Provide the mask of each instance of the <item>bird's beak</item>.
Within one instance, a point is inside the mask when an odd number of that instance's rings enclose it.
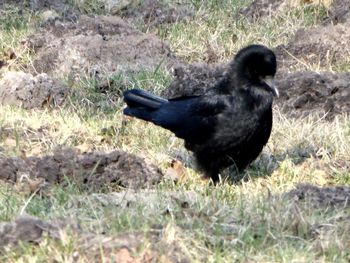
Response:
[[[277,88],[273,77],[271,76],[266,76],[264,79],[264,81],[269,87],[274,95],[275,96],[278,98],[279,96],[279,92]]]

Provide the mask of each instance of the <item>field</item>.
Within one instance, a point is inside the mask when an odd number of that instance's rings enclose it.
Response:
[[[332,5],[329,1],[279,1],[285,3],[268,13],[248,18],[249,12],[237,12],[248,6],[248,2],[239,0],[207,1],[163,1],[151,11],[139,1],[129,1],[127,8],[108,8],[103,1],[88,0],[84,1],[65,1],[70,9],[53,6],[51,12],[42,7],[35,8],[30,4],[0,3],[0,169],[0,262],[350,262],[350,124],[348,114],[350,107],[345,99],[330,98],[336,106],[329,116],[323,112],[327,97],[296,108],[294,115],[283,106],[289,102],[284,95],[275,103],[273,130],[269,141],[259,158],[238,178],[233,178],[229,168],[223,172],[221,182],[216,185],[202,179],[195,167],[191,153],[185,150],[183,142],[167,131],[148,123],[123,117],[122,91],[136,86],[161,95],[173,81],[172,65],[196,63],[226,63],[242,47],[251,43],[259,43],[281,51],[283,46],[291,48],[294,34],[301,28],[307,30],[329,25],[322,24],[329,15]],[[26,107],[5,85],[18,81],[1,82],[9,71],[22,71],[35,77],[41,71],[64,85],[64,102],[49,106],[51,99],[38,107],[30,102],[42,94],[33,92]],[[350,70],[350,57],[343,46],[334,46],[334,59],[326,59],[320,56],[296,57],[292,66],[281,63],[278,75],[280,83],[289,74],[299,71],[330,72],[337,77]],[[91,37],[90,42],[82,37],[95,30],[101,30],[104,41],[116,41],[106,54],[120,58],[116,65],[106,57],[88,57],[102,41]],[[108,28],[108,21],[98,17],[101,29],[88,16],[76,28],[68,25],[75,23],[76,15],[121,15],[125,22],[113,21]],[[114,36],[119,33],[134,47],[140,44],[138,37],[156,47],[149,55],[147,49],[133,50]],[[165,59],[158,53],[161,40],[168,44],[170,55]],[[138,64],[132,64],[128,56],[139,57]],[[86,51],[82,51],[82,46],[97,42]],[[78,56],[84,52],[89,55],[85,62]],[[52,59],[58,59],[61,64],[54,68]],[[107,155],[117,149],[116,157]],[[74,44],[86,43],[74,50]],[[318,109],[310,109],[310,105],[317,105]],[[70,62],[70,57],[77,57],[76,61]],[[44,39],[40,46],[37,39]]]

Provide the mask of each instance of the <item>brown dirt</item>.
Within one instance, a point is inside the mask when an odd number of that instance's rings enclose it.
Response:
[[[66,220],[58,220],[51,222],[45,222],[42,220],[29,216],[22,216],[11,222],[0,222],[0,252],[4,247],[17,245],[20,242],[24,242],[39,243],[42,239],[45,233],[51,238],[55,239],[59,239],[60,235],[60,230],[64,228],[68,228],[77,229],[77,226]]]
[[[53,79],[46,74],[40,74],[34,77],[34,76],[28,73],[20,72],[7,72],[4,77],[0,81],[0,103],[4,105],[12,105],[22,107],[26,109],[39,108],[46,106],[54,107],[62,105],[68,94],[68,88],[62,83]]]
[[[0,0],[0,7],[7,7],[10,5],[19,8],[19,9],[28,8],[34,11],[53,10],[57,12],[63,16],[59,19],[68,20],[76,20],[80,14],[79,10],[73,6],[72,5],[72,1],[68,0],[59,0],[61,1],[53,0],[31,0],[27,1],[17,0]]]
[[[174,78],[169,87],[162,92],[162,96],[169,98],[172,98],[180,96],[184,96],[199,95],[204,94],[206,90],[211,88],[216,85],[214,84],[218,81],[224,76],[225,72],[225,65],[210,65],[202,63],[196,63],[198,64],[182,65],[179,66],[174,69]]]
[[[193,191],[183,191],[179,192],[175,191],[160,192],[157,190],[148,189],[142,190],[133,190],[128,189],[123,191],[108,193],[94,193],[87,196],[78,196],[70,200],[69,207],[76,209],[83,206],[88,199],[90,208],[98,210],[102,207],[112,205],[119,209],[135,209],[141,205],[148,205],[148,210],[144,213],[155,214],[165,213],[170,207],[182,207],[186,206],[194,207],[198,199],[203,200],[206,198]],[[158,205],[151,205],[156,204]]]
[[[82,252],[82,258],[94,259],[93,262],[107,262],[138,263],[157,262],[180,263],[191,262],[177,243],[174,241],[169,241],[164,238],[159,231],[151,231],[148,233],[125,233],[114,236],[90,235],[83,237],[80,241],[81,245],[79,250]],[[101,248],[103,251],[103,261],[101,257]],[[147,243],[151,244],[146,249],[145,246]]]
[[[350,18],[350,6],[348,0],[333,0],[333,1],[328,12],[328,16],[325,20],[324,22],[327,23],[331,23],[335,24],[339,23],[343,23],[348,19]]]
[[[169,241],[165,239],[160,231],[150,231],[147,233],[126,233],[110,236],[84,232],[77,224],[73,223],[69,220],[64,219],[52,221],[46,221],[30,216],[22,216],[11,222],[0,222],[0,253],[9,247],[13,248],[21,242],[38,244],[48,237],[59,241],[64,239],[68,231],[76,237],[75,245],[77,246],[73,256],[75,261],[102,262],[123,262],[128,263],[157,262],[190,262],[188,259],[175,241]],[[147,243],[151,245],[144,248]]]
[[[304,30],[306,29],[299,29],[294,36],[289,42],[289,44],[277,46],[275,50],[278,60],[280,73],[293,71],[301,67],[307,69],[311,65],[327,66],[330,65],[340,65],[345,62],[349,62],[350,50],[350,18],[346,23],[334,25],[330,24],[325,26],[322,25],[315,28]]]
[[[44,72],[49,74],[74,76],[76,74],[87,73],[94,76],[107,75],[127,70],[138,70],[153,69],[159,65],[170,66],[176,64],[177,60],[167,45],[154,36],[149,34],[145,34],[131,27],[118,17],[108,16],[99,16],[93,17],[81,16],[77,22],[64,22],[56,21],[54,25],[50,26],[38,33],[28,37],[24,43],[32,49],[36,54],[36,58],[33,62],[33,67],[28,70],[38,72]]]
[[[284,194],[284,198],[293,200],[297,202],[310,204],[312,207],[321,208],[327,207],[350,208],[350,187],[348,186],[319,187],[309,184],[298,184],[296,188]]]
[[[148,188],[162,180],[163,174],[160,169],[151,164],[147,164],[142,158],[122,151],[114,151],[109,153],[97,152],[92,152],[81,154],[72,149],[56,149],[52,155],[40,157],[0,157],[0,179],[14,183],[20,183],[26,179],[30,184],[43,183],[37,187],[42,187],[48,184],[61,183],[65,183],[65,178],[76,183],[84,189],[91,191],[97,191],[115,187],[122,187],[138,189],[139,188]]]
[[[317,6],[321,4],[320,3],[328,9],[328,15],[326,19],[325,17],[325,22],[341,22],[349,14],[350,8],[347,0],[284,0],[253,0],[246,8],[242,8],[238,11],[238,15],[242,16],[250,21],[254,21],[267,16],[274,16],[279,15],[282,11],[292,7],[303,5],[313,5]]]
[[[192,5],[183,3],[177,3],[165,2],[153,0],[148,0],[144,1],[130,1],[126,4],[121,6],[117,6],[117,8],[112,8],[111,12],[118,15],[135,24],[142,24],[148,27],[156,27],[160,25],[174,23],[178,21],[191,19],[194,15],[194,11]]]
[[[301,72],[297,72],[295,73],[287,74],[282,78],[278,79],[276,83],[280,92],[280,97],[277,101],[277,105],[279,105],[283,112],[287,113],[291,117],[302,117],[311,114],[315,114],[321,117],[325,114],[327,119],[332,119],[337,114],[350,113],[350,74],[348,73],[341,74],[329,73]]]
[[[246,7],[239,10],[238,14],[251,21],[253,21],[266,16],[273,16],[273,15],[278,13],[278,10],[285,1],[286,0],[254,0],[251,4]]]
[[[322,116],[325,114],[327,119],[332,119],[335,115],[345,113],[350,113],[350,74],[346,73],[340,74],[333,73],[299,72],[294,73],[280,74],[276,79],[276,83],[280,92],[280,98],[275,101],[279,108],[290,117],[296,118],[306,116],[311,114]],[[180,67],[174,71],[174,79],[167,89],[162,92],[162,95],[168,98],[172,98],[180,96],[200,95],[205,93],[209,89],[210,89],[222,78],[225,73],[225,65],[209,66],[205,64],[194,64]]]

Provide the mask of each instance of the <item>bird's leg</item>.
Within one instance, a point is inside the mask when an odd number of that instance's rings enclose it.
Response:
[[[219,172],[217,171],[205,171],[202,178],[203,182],[205,179],[206,181],[211,180],[214,185],[215,185],[219,182],[220,182]]]

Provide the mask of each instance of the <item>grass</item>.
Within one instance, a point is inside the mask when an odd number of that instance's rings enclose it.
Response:
[[[133,257],[142,257],[144,251],[152,250],[160,255],[175,245],[180,247],[183,254],[195,262],[350,262],[349,224],[347,219],[350,208],[318,208],[281,197],[282,194],[292,189],[299,183],[305,182],[317,185],[349,185],[350,174],[346,166],[350,155],[349,116],[338,116],[332,122],[314,118],[289,119],[276,109],[271,139],[261,155],[246,172],[243,179],[235,185],[227,180],[215,186],[200,180],[200,176],[192,167],[190,154],[184,150],[183,142],[177,139],[169,132],[138,120],[128,121],[126,125],[121,113],[123,105],[119,95],[127,88],[138,87],[159,93],[171,82],[171,73],[157,69],[130,75],[121,74],[110,76],[106,81],[84,76],[73,80],[66,76],[61,77],[73,91],[66,103],[61,108],[50,110],[25,110],[7,106],[0,106],[0,156],[39,155],[49,154],[58,145],[104,151],[120,149],[143,156],[165,170],[173,157],[179,154],[190,166],[185,168],[190,177],[176,184],[170,181],[163,181],[152,193],[148,190],[135,192],[127,190],[114,193],[89,193],[68,179],[65,187],[58,185],[51,187],[47,195],[35,195],[22,191],[20,186],[0,182],[0,221],[12,221],[22,212],[50,221],[59,218],[67,218],[80,224],[84,233],[102,234],[103,238],[123,236],[127,233],[137,233],[143,236],[156,231],[160,247],[152,247],[152,239],[139,243],[133,251]],[[298,28],[315,26],[325,14],[325,9],[318,6],[301,6],[283,11],[274,18],[267,17],[256,23],[234,19],[233,14],[245,1],[221,1],[191,1],[196,11],[193,20],[164,25],[157,29],[157,34],[169,43],[177,56],[189,62],[206,60],[203,56],[210,47],[217,52],[217,61],[226,61],[241,47],[249,43],[256,42],[272,46],[284,43]],[[24,243],[17,247],[9,249],[0,255],[1,262],[92,262],[95,257],[100,261],[107,261],[117,254],[118,248],[110,250],[102,246],[102,238],[94,242],[98,249],[83,249],[87,245],[83,234],[68,233],[63,233],[59,241],[46,237],[37,245]],[[12,7],[2,10],[8,19],[0,15],[0,56],[5,56],[8,50],[14,50],[18,58],[11,62],[14,69],[21,69],[31,58],[31,53],[20,45],[20,39],[37,30],[35,13],[25,10],[23,17],[18,15],[19,10]],[[86,6],[79,6],[85,13],[105,12],[97,1],[88,1]],[[128,198],[136,198],[126,205]],[[224,175],[229,175],[231,171],[225,171]]]
[[[34,31],[34,27],[38,18],[37,14],[31,11],[10,5],[5,5],[0,11],[0,60],[8,60],[8,67],[13,70],[19,69],[23,69],[23,66],[31,62],[32,57],[30,49],[21,44],[21,40]]]
[[[172,50],[175,50],[178,56],[189,62],[201,61],[208,50],[215,50],[217,56],[219,61],[231,59],[233,55],[243,46],[253,43],[258,43],[273,47],[285,43],[300,27],[309,27],[317,24],[326,13],[324,8],[320,6],[299,7],[288,9],[280,13],[273,19],[269,17],[263,19],[258,22],[251,22],[235,18],[238,9],[247,3],[244,1],[222,1],[221,4],[214,4],[215,1],[208,1],[212,4],[203,4],[199,5],[198,10],[193,20],[189,22],[179,22],[173,25],[161,27],[158,33],[161,37],[171,44]]]

